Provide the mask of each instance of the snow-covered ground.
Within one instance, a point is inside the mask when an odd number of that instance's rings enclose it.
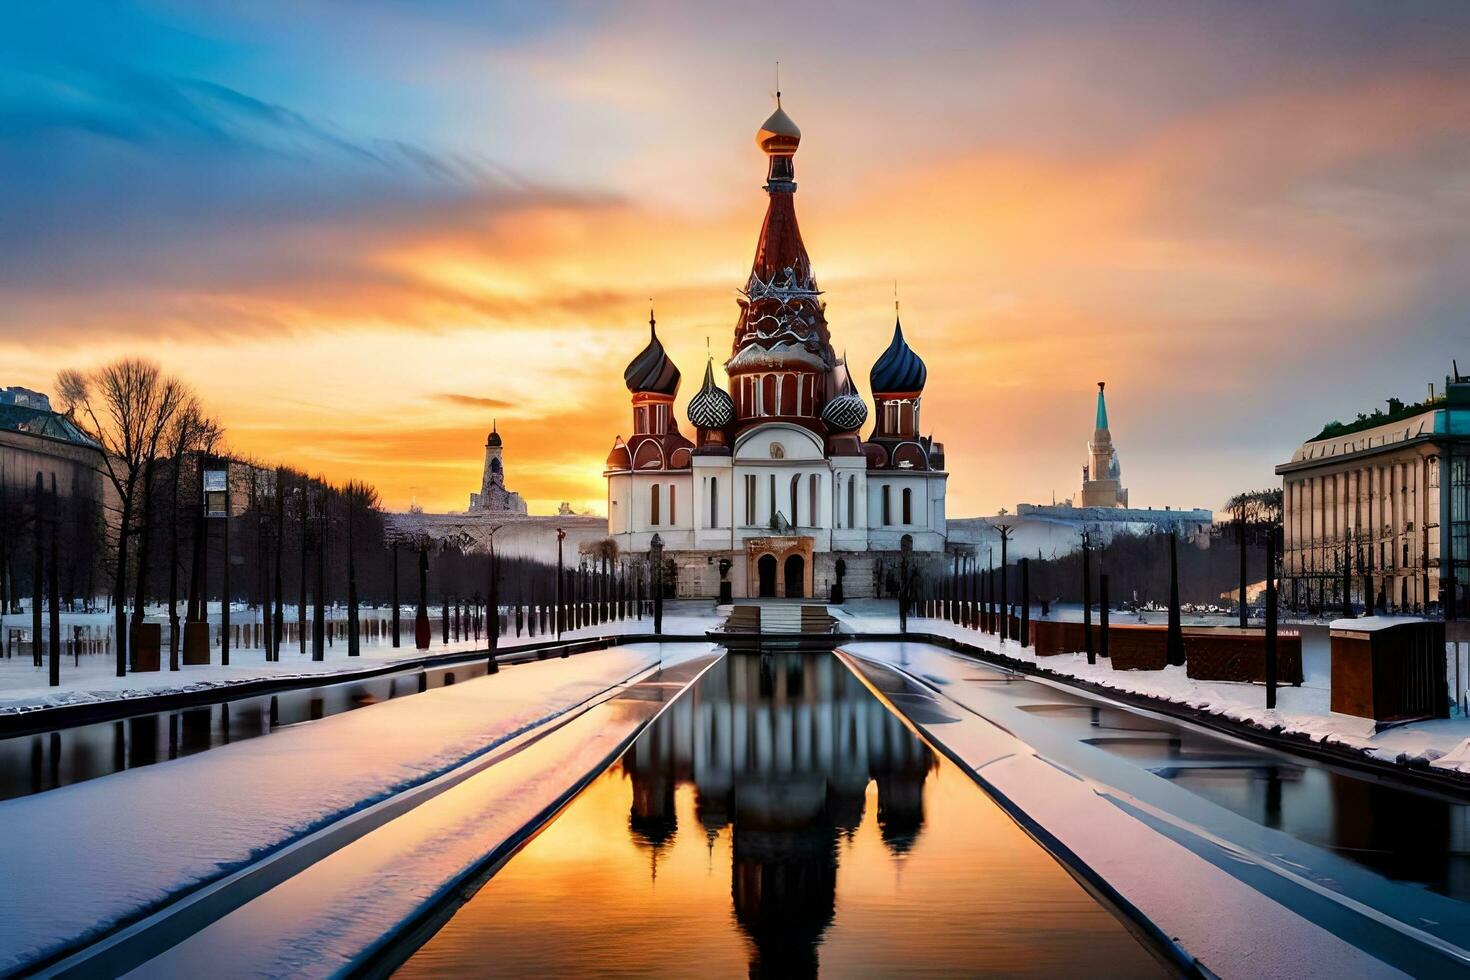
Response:
[[[497,674],[279,731],[268,739],[257,739],[0,804],[0,864],[7,884],[0,891],[0,974],[110,929],[190,888],[215,879],[326,824],[395,793],[423,783],[657,666],[712,653],[712,643],[626,645],[582,656],[536,662]]]
[[[1115,671],[1103,657],[1090,665],[1082,652],[1037,658],[1032,648],[940,619],[912,617],[910,630],[949,637],[1064,679],[1075,679],[1122,691],[1166,699],[1204,713],[1309,737],[1315,741],[1359,750],[1380,760],[1405,764],[1427,764],[1434,768],[1470,774],[1470,718],[1462,717],[1415,722],[1377,731],[1374,721],[1330,711],[1330,657],[1325,628],[1303,628],[1303,685],[1278,687],[1277,708],[1266,710],[1264,685],[1192,680],[1184,667],[1167,667],[1161,671]],[[854,632],[893,632],[896,628],[891,611],[877,602],[855,602],[846,607],[830,607],[843,627]]]
[[[988,790],[1020,811],[1208,969],[1224,976],[1332,977],[1445,974],[1470,967],[1470,955],[1463,947],[1470,907],[1413,883],[1391,881],[1343,856],[1236,813],[1159,774],[1139,759],[1153,754],[1111,750],[1110,742],[1146,746],[1162,737],[1143,727],[1103,723],[1059,724],[1054,710],[1085,699],[1051,692],[1047,684],[1008,680],[1003,674],[929,643],[856,642],[840,647],[931,738],[964,761]],[[902,675],[895,688],[890,670]],[[1209,765],[1208,751],[1197,764]]]
[[[366,834],[140,966],[135,976],[202,976],[216,974],[216,964],[227,961],[234,975],[312,977],[341,975],[482,862],[532,831],[540,815],[558,803],[575,785],[596,775],[700,670],[692,663],[671,686],[667,669],[650,677],[637,697],[602,704],[541,739],[533,747],[480,772],[401,817]]]
[[[394,649],[390,640],[363,640],[359,657],[348,657],[346,642],[339,639],[326,649],[324,661],[313,661],[309,653],[302,655],[296,643],[283,647],[280,661],[266,662],[262,647],[233,648],[229,667],[220,664],[218,647],[213,652],[213,664],[181,667],[178,671],[167,670],[167,650],[162,670],[117,677],[112,654],[89,654],[61,659],[61,687],[49,687],[49,666],[34,667],[28,645],[7,659],[0,659],[0,714],[71,704],[218,688],[263,678],[324,677],[431,655],[486,650],[485,638],[441,641],[439,619],[431,614],[432,640],[429,650],[420,652],[413,646],[411,614],[405,618],[402,645]],[[668,635],[699,635],[723,621],[708,601],[679,601],[667,603],[663,624]],[[562,639],[583,639],[617,635],[649,635],[653,629],[652,617],[646,616],[564,631]],[[513,624],[510,635],[499,638],[502,652],[553,638],[543,634],[515,636]],[[63,626],[110,624],[106,614],[63,614]],[[244,610],[236,610],[233,622],[251,621]],[[11,615],[6,622],[14,626],[21,618]],[[386,609],[373,614],[388,617]],[[212,618],[218,620],[217,603]]]

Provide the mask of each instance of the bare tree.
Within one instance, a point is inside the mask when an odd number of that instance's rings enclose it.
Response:
[[[57,389],[62,406],[101,448],[101,471],[113,487],[118,499],[114,595],[117,676],[125,676],[127,661],[127,616],[126,612],[128,552],[136,522],[143,516],[138,564],[146,572],[149,524],[146,517],[151,491],[152,474],[160,443],[181,409],[195,399],[185,383],[162,372],[156,364],[139,358],[124,358],[87,372],[67,368],[57,375]],[[135,621],[140,621],[144,575],[140,575]]]

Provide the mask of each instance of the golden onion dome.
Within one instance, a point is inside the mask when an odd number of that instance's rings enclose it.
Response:
[[[778,102],[778,106],[762,125],[757,135],[757,142],[763,151],[769,154],[793,154],[799,145],[801,134],[799,128],[785,112]]]

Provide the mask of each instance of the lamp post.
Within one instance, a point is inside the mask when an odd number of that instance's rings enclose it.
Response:
[[[663,542],[661,537],[655,532],[650,543],[650,555],[652,563],[654,611],[653,609],[654,626],[653,631],[655,635],[661,634],[663,607],[663,568],[662,564]]]
[[[556,528],[557,550],[557,572],[555,586],[555,626],[556,638],[560,641],[564,626],[563,600],[564,562],[564,542],[566,534],[563,528]]]
[[[427,576],[428,570],[427,537],[420,538],[418,552],[419,592],[415,618],[415,634],[416,648],[420,650],[428,650],[430,645],[430,627],[427,609]]]
[[[907,634],[910,564],[910,559],[912,551],[912,537],[906,534],[901,540],[900,585],[899,594],[899,606],[900,632]]]
[[[1093,645],[1091,610],[1090,540],[1090,535],[1085,531],[1081,533],[1082,545],[1082,587],[1083,603],[1084,645],[1089,665],[1096,664],[1096,657]]]
[[[1008,543],[1014,525],[1000,524],[995,526],[1000,535],[1001,549],[1000,588],[1000,604],[1001,626],[1000,635],[1002,642],[1014,638],[1010,635],[1009,612]]]
[[[487,669],[489,673],[499,672],[496,654],[500,629],[499,596],[499,561],[494,544],[494,532],[500,528],[498,526],[490,530],[489,539],[487,609],[486,627],[488,648]]]
[[[1275,540],[1274,529],[1268,529],[1266,545],[1266,583],[1264,616],[1265,620],[1265,659],[1266,705],[1268,710],[1275,709],[1277,696],[1278,644],[1276,598]]]

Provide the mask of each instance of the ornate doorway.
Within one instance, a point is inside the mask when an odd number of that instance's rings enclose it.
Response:
[[[784,595],[788,598],[804,598],[805,566],[805,561],[801,554],[793,554],[787,557],[784,566]]]
[[[758,597],[776,597],[777,561],[773,554],[765,554],[759,558],[757,564],[759,584]]]

